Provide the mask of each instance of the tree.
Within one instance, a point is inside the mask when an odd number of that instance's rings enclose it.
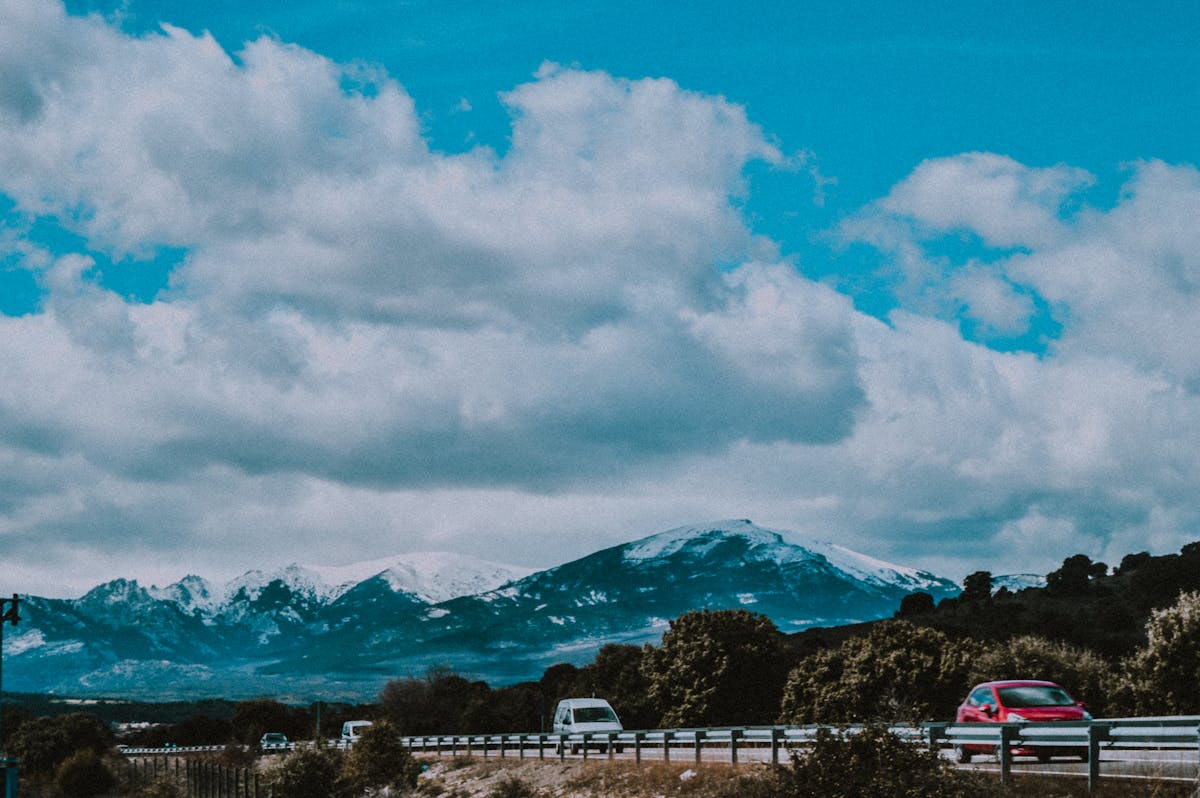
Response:
[[[1137,712],[1152,714],[1200,714],[1200,692],[1196,689],[1200,681],[1200,591],[1182,594],[1173,605],[1153,612],[1147,625],[1147,643],[1125,663],[1126,687],[1132,694],[1132,703]]]
[[[963,602],[969,602],[986,601],[992,599],[992,591],[993,575],[988,571],[977,571],[967,576],[962,584],[964,588],[958,599]]]
[[[741,609],[689,612],[672,621],[663,636],[661,648],[645,647],[642,670],[649,684],[649,697],[661,714],[660,725],[673,727],[757,724],[770,722],[776,714],[784,677],[783,659],[779,632],[768,617]]]
[[[233,734],[239,742],[249,745],[256,745],[264,732],[280,732],[292,739],[305,739],[311,735],[312,729],[306,708],[292,707],[270,699],[255,699],[239,702],[235,707],[231,722]]]
[[[420,769],[420,765],[401,741],[399,730],[390,721],[384,720],[366,728],[345,759],[343,768],[345,776],[359,794],[377,788],[388,787],[398,793],[416,787]]]
[[[642,668],[644,652],[641,647],[625,644],[607,644],[600,649],[592,662],[578,671],[571,690],[572,696],[581,697],[594,696],[606,698],[612,705],[627,729],[641,729],[653,727],[658,723],[659,716],[649,699],[650,682]],[[572,697],[563,695],[558,698]]]
[[[1093,712],[1100,715],[1107,712],[1108,693],[1113,675],[1111,666],[1101,657],[1086,649],[1032,635],[1025,635],[1000,643],[987,644],[970,662],[969,684],[1005,679],[1041,679],[1055,682],[1063,686],[1078,700],[1085,700]]]
[[[1103,576],[1109,571],[1107,565],[1101,562],[1094,562],[1084,554],[1077,554],[1064,559],[1061,568],[1047,575],[1047,588],[1051,594],[1069,596],[1084,595],[1088,593],[1091,579]]]
[[[953,640],[941,632],[899,620],[890,620],[875,625],[867,636],[848,640],[838,648],[821,651],[804,658],[789,674],[783,695],[781,721],[798,723],[832,723],[874,721],[909,721],[949,717],[967,688],[970,663],[979,652],[979,645],[972,640]]]
[[[76,752],[87,750],[99,755],[107,751],[113,744],[112,732],[98,717],[84,713],[75,713],[57,717],[45,717],[23,723],[11,736],[8,752],[21,760],[23,773],[27,774],[35,780],[47,780],[52,777],[60,764]]]
[[[899,609],[895,614],[895,617],[903,617],[932,612],[935,606],[933,597],[930,593],[919,591],[907,595],[902,598]]]

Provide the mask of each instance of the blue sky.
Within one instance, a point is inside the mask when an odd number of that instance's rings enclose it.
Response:
[[[1189,334],[1200,318],[1199,15],[1190,3],[1070,4],[899,3],[573,4],[39,2],[0,0],[0,360],[8,374],[0,391],[0,520],[15,590],[66,596],[114,575],[164,583],[191,571],[219,577],[293,561],[341,564],[406,551],[448,549],[541,567],[679,524],[733,516],[829,539],[882,558],[959,577],[975,569],[1044,572],[1075,551],[1110,560],[1133,550],[1171,551],[1199,536],[1199,360]]]

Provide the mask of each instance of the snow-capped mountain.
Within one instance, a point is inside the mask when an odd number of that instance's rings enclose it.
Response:
[[[220,587],[194,575],[164,588],[142,588],[135,581],[115,580],[74,601],[30,598],[26,621],[5,639],[5,684],[8,689],[139,696],[262,695],[361,699],[373,695],[386,681],[442,662],[497,683],[538,677],[551,663],[589,661],[602,644],[656,642],[671,620],[692,609],[744,608],[769,616],[783,632],[889,617],[906,594],[922,589],[938,598],[960,592],[957,584],[932,574],[883,562],[830,543],[767,529],[742,520],[676,528],[537,572],[449,554],[406,555],[339,567],[290,566],[270,572],[252,571]]]

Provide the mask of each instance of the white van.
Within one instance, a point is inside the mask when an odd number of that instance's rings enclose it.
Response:
[[[344,723],[342,728],[341,739],[342,743],[351,744],[358,740],[365,728],[373,725],[371,721],[365,720],[352,720]]]
[[[552,730],[555,734],[570,735],[583,733],[587,734],[623,731],[623,727],[616,713],[606,700],[594,698],[571,698],[560,700],[555,711]],[[578,753],[582,744],[578,742],[570,742],[571,753]],[[607,750],[607,745],[603,743],[589,743],[588,747],[594,746],[603,752]],[[556,745],[556,752],[561,753],[564,743],[560,740]],[[614,745],[614,751],[618,753],[622,752],[622,746]]]

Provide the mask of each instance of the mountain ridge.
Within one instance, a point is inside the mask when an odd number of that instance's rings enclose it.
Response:
[[[679,527],[605,549],[544,570],[520,575],[520,569],[456,555],[399,557],[325,570],[293,565],[271,571],[249,571],[221,587],[193,574],[163,588],[142,588],[135,580],[115,579],[75,600],[34,599],[29,602],[29,623],[7,644],[6,683],[27,692],[86,690],[135,697],[175,690],[189,696],[275,693],[300,697],[358,698],[375,692],[388,678],[418,673],[439,662],[499,683],[538,677],[544,668],[561,661],[585,662],[603,643],[655,643],[672,619],[692,609],[741,607],[765,614],[784,632],[890,616],[906,594],[922,589],[939,598],[959,593],[958,584],[927,572],[887,563],[828,542],[764,528],[740,519]],[[390,561],[392,565],[351,585],[342,576],[367,572]]]

